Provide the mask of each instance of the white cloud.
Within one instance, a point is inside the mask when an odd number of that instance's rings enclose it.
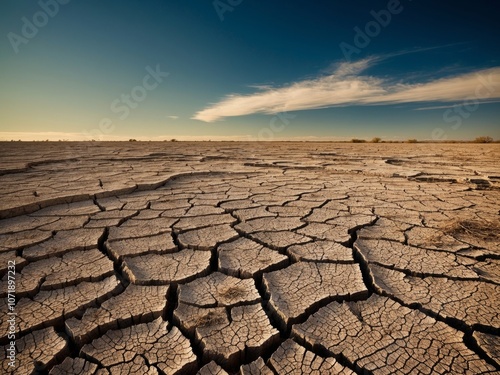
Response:
[[[418,111],[427,110],[445,109],[459,107],[463,105],[463,103],[457,103],[453,104],[437,106],[431,106],[416,108],[413,110],[420,110]],[[500,103],[500,100],[490,100],[486,101],[482,100],[481,103],[482,104],[496,103]]]
[[[248,95],[233,94],[227,96],[220,101],[205,108],[195,114],[193,119],[209,122],[220,120],[226,117],[247,115],[256,113],[273,114],[285,111],[293,111],[355,105],[377,105],[418,102],[440,102],[445,103],[463,101],[471,98],[479,101],[489,99],[500,99],[500,67],[481,70],[469,73],[422,83],[412,84],[361,74],[381,58],[373,57],[352,63],[344,62],[333,66],[331,73],[312,79],[296,82],[286,86],[273,88],[267,86],[260,88],[258,92]]]
[[[170,119],[176,120],[180,117],[178,116],[172,115],[170,115],[168,116],[166,117]]]

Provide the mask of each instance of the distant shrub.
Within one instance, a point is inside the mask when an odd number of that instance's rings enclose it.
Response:
[[[489,136],[479,136],[481,137],[477,137],[474,141],[476,143],[489,143],[493,142],[493,138]]]
[[[370,141],[373,143],[379,143],[381,140],[381,138],[379,137],[375,137]]]
[[[135,142],[138,140],[134,139],[129,139],[129,142]]]
[[[354,143],[364,143],[367,141],[363,139],[352,139],[351,142]]]
[[[171,139],[170,142],[178,142],[178,140],[176,139]]]
[[[418,143],[418,140],[416,139],[409,139],[408,138],[407,143]]]

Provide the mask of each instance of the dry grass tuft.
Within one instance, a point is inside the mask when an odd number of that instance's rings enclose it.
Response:
[[[220,295],[225,298],[229,299],[233,299],[245,297],[247,293],[246,289],[240,286],[232,286],[220,292]]]
[[[207,314],[202,316],[195,320],[194,325],[197,327],[204,327],[226,323],[226,320],[224,315],[216,312],[211,311]]]
[[[443,227],[443,232],[454,237],[459,237],[468,236],[486,241],[495,241],[499,239],[500,225],[500,220],[492,220],[478,219],[474,220],[466,219],[463,220],[457,219],[446,223]]]

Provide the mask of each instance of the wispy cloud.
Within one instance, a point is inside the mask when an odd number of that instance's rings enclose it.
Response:
[[[170,115],[168,116],[166,117],[170,119],[176,120],[180,117],[178,116],[172,115]]]
[[[248,95],[232,94],[196,113],[192,118],[210,123],[227,117],[248,115],[256,113],[273,114],[285,111],[294,111],[356,105],[384,105],[400,103],[436,102],[445,103],[462,101],[472,98],[479,101],[489,99],[500,99],[500,67],[485,69],[445,78],[419,83],[408,83],[362,74],[370,67],[385,57],[373,57],[353,62],[344,62],[332,66],[331,72],[314,79],[303,80],[281,87],[262,87],[256,93]]]
[[[413,109],[416,110],[420,111],[427,110],[432,110],[443,109],[459,107],[463,105],[463,103],[457,103],[453,104],[437,106],[431,106],[415,108]],[[498,100],[482,100],[481,103],[482,104],[496,103],[500,103],[500,100],[496,99]]]

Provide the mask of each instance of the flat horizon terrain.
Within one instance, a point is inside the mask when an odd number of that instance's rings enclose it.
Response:
[[[2,142],[0,153],[0,337],[2,373],[29,374],[204,374],[299,374],[304,373],[335,374],[498,373],[500,369],[500,144],[261,142]],[[8,366],[12,327],[18,349],[14,367]],[[15,279],[8,268],[15,263]]]

